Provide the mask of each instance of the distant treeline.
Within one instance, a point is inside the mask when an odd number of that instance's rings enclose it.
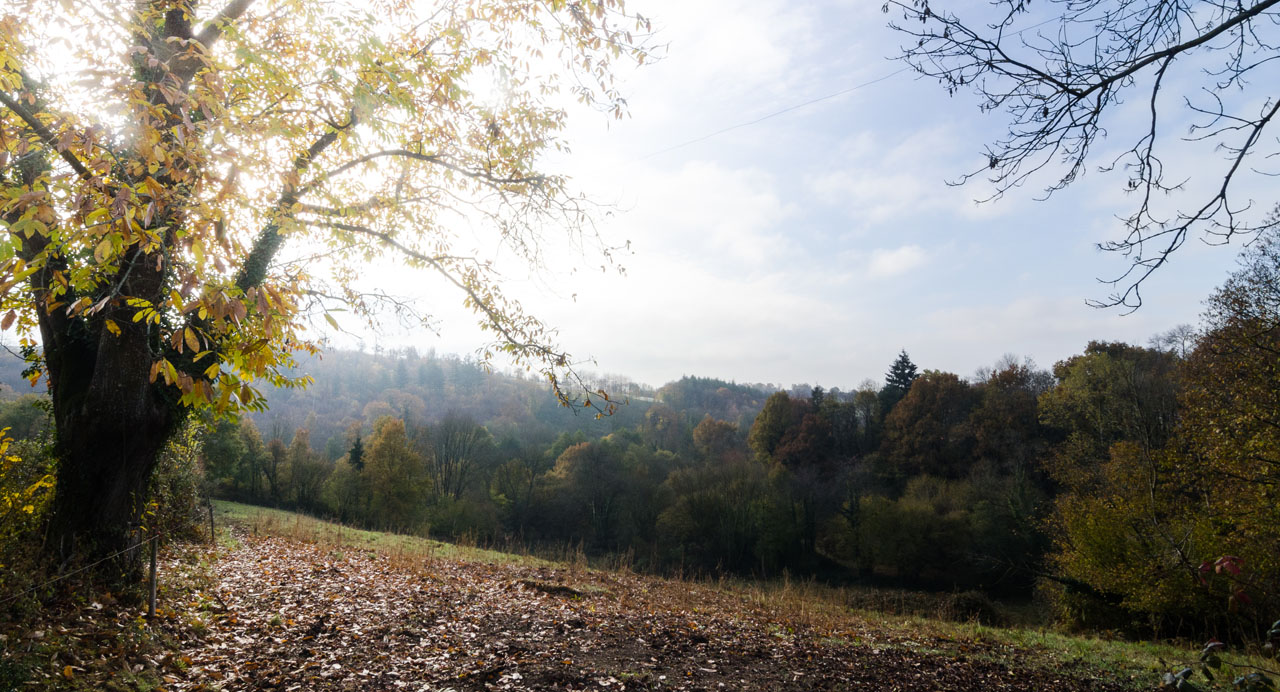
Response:
[[[701,410],[748,426],[772,389],[701,378],[685,378],[657,390],[620,376],[591,376],[592,384],[606,389],[615,400],[628,402],[613,415],[597,420],[591,412],[562,407],[543,380],[489,371],[470,358],[406,349],[374,353],[336,351],[302,359],[292,374],[310,376],[315,382],[307,388],[272,390],[269,409],[252,417],[265,436],[291,439],[295,430],[306,429],[315,449],[334,462],[345,452],[358,428],[370,434],[376,421],[383,417],[399,418],[412,428],[436,423],[448,415],[465,417],[483,424],[496,439],[514,438],[525,444],[549,445],[561,433],[581,433],[592,438],[638,426],[650,405],[660,396],[678,410]]]

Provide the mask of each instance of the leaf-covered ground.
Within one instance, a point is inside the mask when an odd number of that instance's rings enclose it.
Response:
[[[390,555],[281,537],[240,535],[237,548],[225,552],[214,565],[216,580],[198,600],[206,607],[201,626],[176,628],[182,653],[162,673],[167,688],[177,690],[788,690],[1117,690],[1129,688],[1082,663],[1048,666],[1033,652],[1005,645],[936,637],[907,638],[902,633],[880,629],[853,615],[814,623],[725,590],[628,574]]]

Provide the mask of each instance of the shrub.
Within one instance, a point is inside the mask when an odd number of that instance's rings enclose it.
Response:
[[[491,542],[496,539],[500,528],[500,521],[496,507],[487,498],[467,496],[458,499],[442,498],[428,510],[428,524],[435,534],[453,539],[464,539],[468,542]]]
[[[149,493],[150,501],[147,513],[148,525],[167,539],[178,538],[197,538],[203,535],[202,509],[206,501],[201,490],[202,480],[198,464],[199,448],[198,430],[195,425],[189,425],[176,435],[160,454],[152,479]]]
[[[974,622],[990,626],[1003,624],[1004,618],[991,598],[983,592],[974,590],[969,590],[956,593],[949,596],[944,604],[943,611],[949,619],[964,622]]]
[[[39,440],[25,440],[13,443],[5,433],[0,433],[0,593],[22,593],[34,583],[34,575],[42,573],[35,561],[39,551],[33,548],[40,540],[39,531],[53,496],[55,461],[47,445]],[[15,602],[12,607],[22,605]]]

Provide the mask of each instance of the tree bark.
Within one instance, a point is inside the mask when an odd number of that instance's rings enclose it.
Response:
[[[131,548],[138,537],[150,478],[159,454],[182,418],[182,412],[150,378],[151,352],[146,325],[118,318],[122,331],[118,337],[100,329],[97,336],[72,337],[65,347],[45,350],[57,433],[56,449],[59,460],[56,491],[48,539],[52,548],[63,560],[76,556],[94,561],[110,558],[103,574],[118,570],[122,575],[140,568],[140,550]],[[67,335],[46,334],[46,345],[52,338],[67,341]]]

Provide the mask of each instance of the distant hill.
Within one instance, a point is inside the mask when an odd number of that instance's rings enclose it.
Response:
[[[581,433],[592,439],[625,429],[635,429],[651,406],[660,404],[682,416],[691,427],[707,415],[748,427],[770,392],[758,385],[743,385],[712,378],[687,376],[656,389],[616,376],[594,378],[616,399],[627,401],[614,415],[597,420],[591,410],[574,410],[561,406],[544,381],[517,374],[489,371],[469,357],[421,353],[411,348],[377,353],[337,350],[317,356],[302,356],[292,374],[298,377],[309,375],[315,382],[307,388],[269,390],[267,411],[250,415],[265,437],[279,437],[287,441],[299,427],[309,428],[312,444],[332,459],[345,451],[345,433],[358,424],[367,435],[377,418],[391,415],[412,424],[433,424],[451,412],[465,415],[486,426],[495,438],[514,437],[526,442],[545,443],[562,433]],[[34,390],[21,374],[26,364],[12,353],[0,352],[0,398],[12,399],[24,394],[46,392],[43,380]]]
[[[30,383],[22,374],[27,365],[25,361],[12,351],[0,348],[0,401],[6,401],[30,393],[43,394],[47,391],[43,379],[34,389]]]
[[[678,413],[692,426],[706,415],[749,426],[769,393],[757,388],[710,378],[686,377],[655,390],[617,376],[592,378],[615,398],[628,401],[613,415],[597,420],[590,409],[574,410],[561,406],[544,381],[517,374],[489,372],[469,357],[418,352],[412,348],[381,353],[335,351],[301,359],[294,374],[312,376],[315,384],[305,389],[278,389],[269,394],[270,410],[252,416],[265,437],[279,436],[287,440],[298,426],[310,428],[312,444],[321,449],[328,441],[330,456],[341,454],[335,444],[357,423],[367,432],[376,419],[387,414],[414,424],[435,423],[451,412],[465,415],[486,426],[496,439],[511,437],[530,443],[546,443],[562,433],[581,432],[590,439],[637,427],[651,407],[659,403]]]
[[[528,441],[549,441],[561,433],[580,431],[591,438],[606,435],[620,429],[635,427],[650,404],[638,398],[619,408],[616,414],[597,421],[591,409],[575,410],[561,406],[545,381],[514,374],[487,371],[471,358],[452,355],[421,354],[412,348],[381,353],[332,351],[316,357],[301,357],[294,376],[310,375],[315,383],[304,389],[275,389],[268,394],[269,410],[252,416],[265,437],[279,436],[287,441],[298,427],[308,427],[313,445],[320,449],[344,439],[345,432],[358,424],[367,435],[374,421],[383,416],[400,417],[413,426],[434,423],[450,413],[458,413],[486,426],[496,438],[513,437]],[[606,384],[611,394],[623,398],[630,392],[649,399],[652,390],[616,382]],[[325,450],[334,458],[339,447]]]
[[[686,376],[677,381],[666,384],[657,390],[657,397],[663,404],[692,418],[691,422],[696,423],[705,415],[721,420],[737,423],[742,430],[748,428],[763,406],[764,401],[772,391],[756,385],[743,385],[712,378]]]

